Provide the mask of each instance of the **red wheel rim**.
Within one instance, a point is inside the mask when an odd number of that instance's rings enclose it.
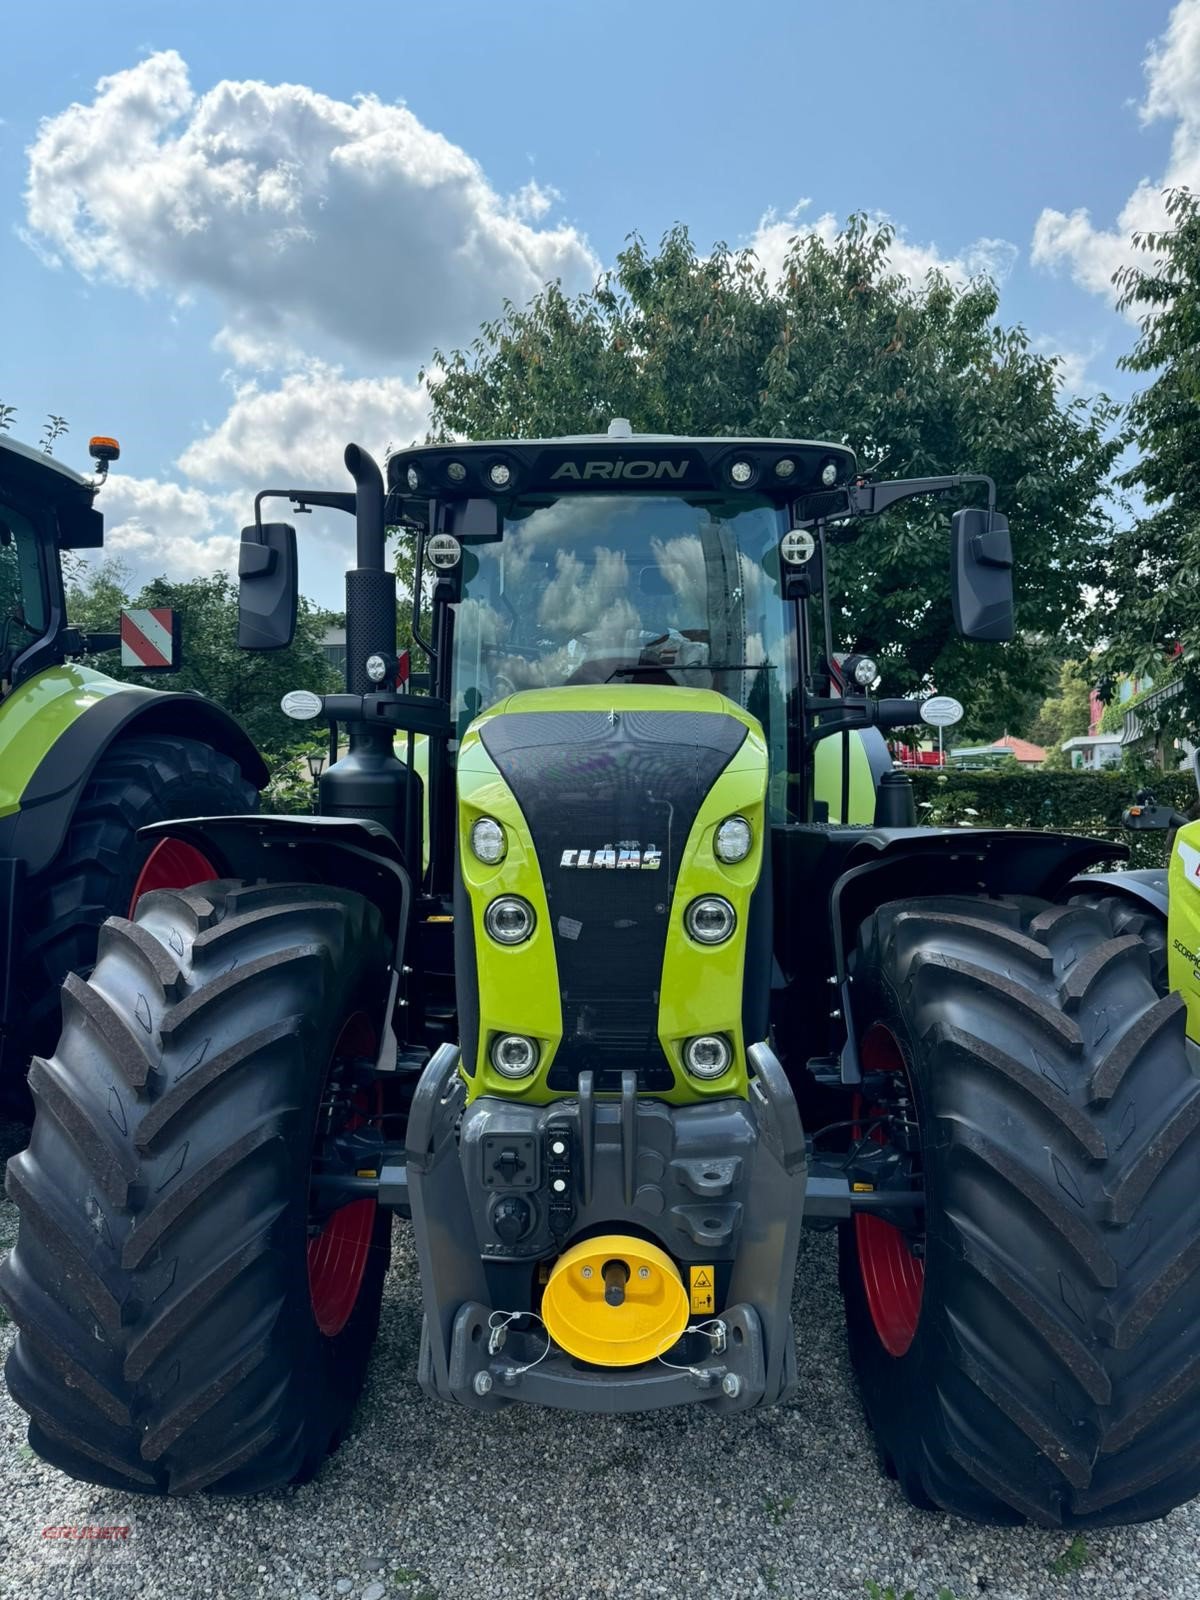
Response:
[[[882,1218],[869,1213],[858,1212],[854,1220],[858,1256],[867,1303],[877,1335],[888,1354],[898,1359],[908,1351],[916,1334],[920,1316],[924,1282],[924,1263],[913,1254],[906,1233]],[[907,1082],[907,1070],[897,1040],[887,1027],[875,1023],[863,1040],[860,1053],[864,1070],[897,1075]],[[869,1136],[881,1143],[888,1143],[886,1130],[880,1126]]]
[[[322,1334],[331,1338],[340,1333],[349,1320],[359,1296],[369,1257],[378,1204],[373,1198],[354,1201],[334,1212],[316,1236],[308,1240],[307,1261],[310,1295],[315,1320]],[[345,1023],[331,1056],[374,1056],[376,1045],[373,1029],[365,1014],[357,1013]],[[365,1094],[356,1097],[359,1113],[351,1116],[343,1126],[346,1132],[365,1122],[372,1111]],[[382,1091],[375,1089],[377,1103]]]
[[[195,884],[214,880],[218,875],[212,864],[203,853],[181,840],[169,837],[156,842],[143,865],[132,892],[128,914],[132,915],[141,896],[154,890],[187,888]]]

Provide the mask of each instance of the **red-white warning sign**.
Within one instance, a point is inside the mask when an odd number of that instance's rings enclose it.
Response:
[[[122,611],[120,620],[121,664],[127,667],[147,669],[170,669],[178,666],[179,648],[179,620],[173,608],[158,607],[154,608],[131,608]]]

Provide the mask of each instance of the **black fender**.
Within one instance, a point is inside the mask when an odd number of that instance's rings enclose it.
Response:
[[[1168,915],[1167,869],[1165,867],[1116,873],[1091,873],[1071,879],[1061,896],[1064,900],[1077,893],[1100,893],[1113,894],[1134,902],[1144,909],[1159,916],[1165,921]]]
[[[408,998],[402,992],[413,899],[412,879],[398,842],[386,828],[374,820],[331,817],[252,814],[164,821],[139,829],[139,837],[169,836],[185,841],[203,852],[221,877],[282,883],[332,884],[361,894],[380,908],[391,945],[391,970],[378,1070],[396,1071],[400,1048],[395,1032],[397,1009],[407,1008]]]
[[[1069,882],[1090,865],[1127,859],[1128,847],[1122,843],[1051,832],[1012,829],[848,828],[799,825],[775,830],[776,953],[783,981],[776,1011],[792,1044],[788,1056],[828,1060],[831,1072],[847,1084],[859,1081],[849,962],[861,924],[881,905],[894,900],[933,895],[1025,895],[1055,901]],[[814,916],[814,907],[823,903],[827,914]]]
[[[64,843],[79,799],[98,762],[120,738],[167,735],[204,742],[237,762],[247,781],[262,790],[270,774],[248,735],[227,711],[201,696],[185,692],[165,692],[134,686],[99,700],[73,722],[54,743],[22,792],[19,811],[0,821],[0,856],[21,859],[30,880],[50,865]]]

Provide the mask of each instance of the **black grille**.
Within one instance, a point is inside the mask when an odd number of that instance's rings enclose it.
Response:
[[[700,804],[745,737],[745,725],[721,712],[561,712],[504,714],[482,725],[482,741],[521,806],[537,851],[551,916],[565,1029],[549,1080],[551,1088],[573,1089],[581,1070],[594,1070],[598,1089],[618,1089],[621,1070],[637,1069],[641,1089],[669,1090],[674,1077],[657,1038],[657,1015],[665,939],[681,855]],[[563,864],[564,852],[609,852],[631,864],[582,868]],[[641,864],[650,848],[660,852],[660,866],[652,871]]]

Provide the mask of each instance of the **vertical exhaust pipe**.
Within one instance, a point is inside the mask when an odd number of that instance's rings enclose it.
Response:
[[[356,566],[346,572],[346,690],[353,694],[365,694],[392,687],[396,645],[396,583],[394,574],[388,571],[386,556],[384,483],[381,470],[370,454],[353,442],[345,449],[344,462],[356,485]],[[381,684],[372,680],[366,670],[366,662],[371,655],[381,655],[389,665],[388,675]]]

